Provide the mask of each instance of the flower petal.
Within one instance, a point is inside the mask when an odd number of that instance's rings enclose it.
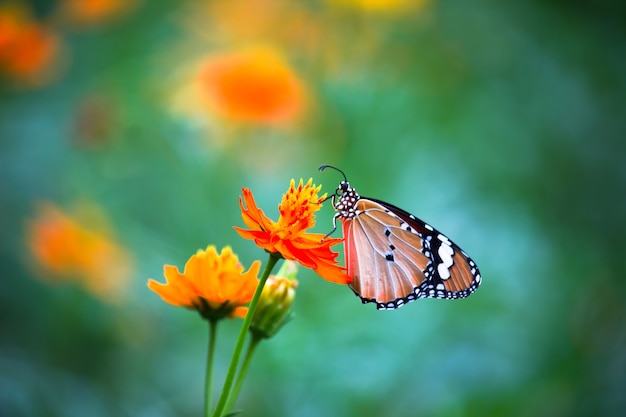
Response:
[[[315,224],[315,214],[322,206],[319,194],[322,186],[315,186],[310,178],[306,183],[300,178],[298,186],[292,178],[288,189],[279,205],[280,218],[276,222],[266,217],[262,210],[258,208],[250,190],[242,187],[242,196],[239,201],[243,220],[248,229],[241,228],[235,226],[235,230],[244,238],[253,240],[256,245],[272,253],[280,253],[283,258],[299,262],[303,266],[316,270],[322,277],[332,282],[345,284],[349,279],[345,274],[344,269],[338,265],[336,260],[338,253],[332,251],[331,247],[342,242],[343,239],[330,238],[318,233],[307,233]]]
[[[246,316],[248,311],[248,307],[243,307],[239,306],[241,307],[237,307],[233,310],[232,315],[233,317],[237,317],[243,319],[245,319]]]
[[[180,273],[177,267],[169,265],[164,265],[165,284],[150,279],[147,286],[165,301],[175,306],[182,306],[198,310],[203,317],[212,320],[232,316],[235,310],[250,302],[258,283],[257,275],[260,269],[260,261],[255,261],[247,271],[243,273],[243,268],[231,248],[227,246],[218,254],[215,246],[210,246],[203,250],[199,250],[189,258],[185,265],[184,272]]]

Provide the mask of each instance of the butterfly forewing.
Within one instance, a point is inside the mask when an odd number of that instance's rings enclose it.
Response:
[[[421,273],[430,260],[421,252],[422,242],[419,236],[401,228],[403,221],[376,202],[363,199],[357,203],[358,214],[353,220],[343,222],[345,242],[345,252],[347,272],[354,280],[349,286],[366,302],[375,302],[379,308],[395,308],[410,300],[406,300],[423,281],[425,276]]]
[[[343,219],[347,273],[354,279],[350,286],[363,302],[375,302],[378,309],[392,309],[419,298],[431,297],[436,298],[460,298],[468,296],[477,288],[480,282],[480,275],[475,264],[460,248],[441,233],[409,213],[393,205],[375,199],[361,198],[356,202],[356,216],[350,219]]]

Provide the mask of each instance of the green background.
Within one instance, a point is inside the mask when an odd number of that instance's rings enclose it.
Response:
[[[360,303],[348,288],[326,282],[309,270],[301,269],[293,319],[277,336],[259,347],[237,405],[248,416],[619,416],[626,407],[626,301],[624,263],[626,225],[625,8],[616,2],[562,1],[499,2],[433,1],[425,9],[399,14],[369,12],[319,1],[298,2],[298,9],[320,28],[314,43],[306,47],[271,33],[254,40],[282,49],[311,92],[315,103],[302,123],[291,130],[252,125],[213,129],[173,111],[168,101],[180,67],[206,53],[237,48],[237,42],[212,35],[219,22],[207,15],[201,31],[188,29],[198,2],[144,2],[120,19],[88,29],[67,29],[61,34],[71,56],[58,80],[34,89],[15,88],[10,80],[2,79],[0,101],[0,262],[3,286],[0,297],[0,415],[15,416],[201,416],[207,326],[196,313],[167,305],[145,286],[149,277],[162,281],[163,263],[180,266],[200,247],[231,245],[245,266],[266,254],[234,233],[232,225],[242,225],[238,204],[241,186],[250,187],[268,216],[277,218],[276,207],[291,178],[311,178],[331,193],[340,179],[338,173],[316,171],[323,162],[340,166],[359,193],[394,203],[434,225],[465,249],[482,269],[483,285],[471,298],[457,301],[420,300],[393,312],[381,312]],[[106,212],[120,242],[133,254],[134,268],[129,297],[121,306],[104,303],[74,284],[52,285],[35,278],[24,237],[26,220],[33,218],[36,201],[49,200],[64,208],[81,199],[95,201]],[[103,94],[115,110],[100,145],[77,147],[73,129],[80,102]],[[221,384],[240,321],[220,325],[215,387]],[[319,213],[317,231],[331,230],[332,208],[327,204]],[[276,7],[258,19],[271,17],[296,26],[289,11]],[[42,20],[55,9],[53,1],[32,4]]]

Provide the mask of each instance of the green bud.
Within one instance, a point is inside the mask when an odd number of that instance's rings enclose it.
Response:
[[[293,318],[293,314],[290,309],[295,297],[295,289],[298,283],[295,278],[297,274],[297,264],[290,261],[286,261],[275,276],[270,276],[267,281],[261,294],[250,328],[250,330],[254,337],[261,339],[269,338],[276,334],[281,327]]]

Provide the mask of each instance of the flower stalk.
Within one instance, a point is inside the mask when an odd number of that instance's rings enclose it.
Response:
[[[217,320],[209,320],[209,335],[207,357],[205,377],[205,399],[204,403],[205,407],[204,412],[205,417],[210,417],[211,403],[212,381],[212,375],[215,347],[216,332],[217,324]]]
[[[273,252],[269,256],[266,266],[250,303],[236,343],[227,374],[224,383],[223,388],[214,411],[211,417],[222,417],[229,410],[226,410],[226,404],[230,396],[235,375],[247,333],[251,323],[261,294],[264,286],[278,260],[282,258],[279,253]]]
[[[249,330],[251,338],[245,356],[239,369],[235,383],[225,408],[226,412],[230,413],[243,384],[253,355],[260,341],[271,338],[289,321],[294,317],[290,309],[295,297],[295,289],[298,284],[296,277],[298,268],[296,263],[291,261],[285,261],[275,276],[271,275],[265,283],[255,310]]]
[[[226,414],[230,412],[238,396],[242,386],[245,378],[254,352],[259,343],[262,339],[261,338],[252,336],[249,343],[247,351],[242,364],[240,368],[232,391],[229,397],[226,407],[225,406]]]

